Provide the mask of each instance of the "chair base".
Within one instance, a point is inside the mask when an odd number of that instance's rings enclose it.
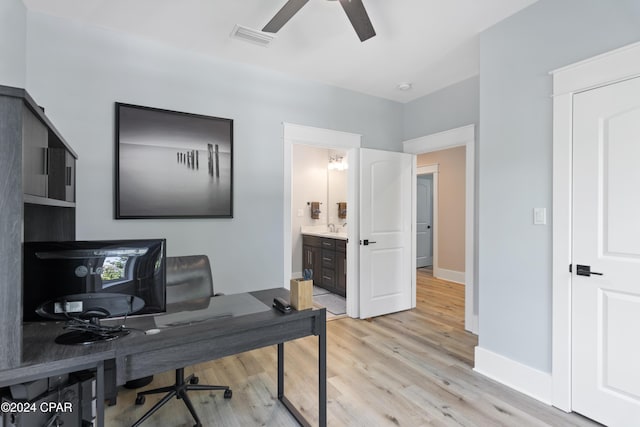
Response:
[[[189,391],[194,391],[217,390],[224,391],[224,398],[228,399],[232,397],[232,391],[228,386],[208,385],[198,385],[198,377],[192,374],[188,378],[184,379],[184,368],[176,369],[176,381],[174,385],[149,390],[138,393],[135,401],[136,405],[140,405],[144,404],[146,395],[162,393],[168,393],[159,401],[137,421],[131,427],[137,427],[157,411],[174,397],[183,401],[196,423],[194,427],[202,427],[202,424],[187,393]]]

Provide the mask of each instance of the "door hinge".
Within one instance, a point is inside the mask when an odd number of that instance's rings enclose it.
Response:
[[[572,264],[569,264],[569,272],[572,273]]]

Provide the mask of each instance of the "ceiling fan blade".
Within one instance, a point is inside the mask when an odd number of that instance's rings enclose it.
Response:
[[[365,8],[361,0],[339,0],[352,25],[358,36],[362,42],[376,35],[375,31],[369,18]]]
[[[266,25],[262,30],[264,32],[275,33],[281,29],[309,0],[288,0],[287,2]]]

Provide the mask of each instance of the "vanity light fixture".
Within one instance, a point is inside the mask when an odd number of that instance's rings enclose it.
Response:
[[[348,165],[345,160],[344,157],[340,156],[330,156],[329,160],[328,169],[331,170],[340,170],[340,171],[348,169]]]

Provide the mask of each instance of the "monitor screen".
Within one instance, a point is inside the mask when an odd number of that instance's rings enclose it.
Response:
[[[44,319],[64,320],[70,317],[87,318],[101,318],[164,312],[166,307],[166,252],[164,239],[137,240],[24,242],[23,307],[23,321],[40,321]]]

